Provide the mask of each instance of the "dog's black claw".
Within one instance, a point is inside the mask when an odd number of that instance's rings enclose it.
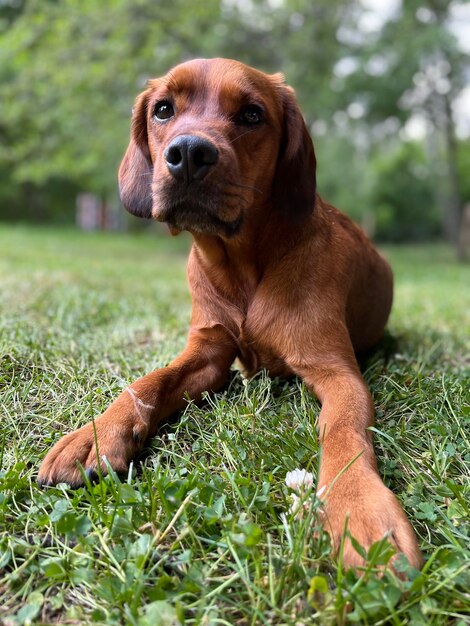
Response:
[[[143,447],[144,442],[144,438],[141,433],[137,431],[133,431],[132,437],[134,442],[139,449]]]
[[[85,474],[91,483],[95,482],[99,479],[99,475],[98,474],[94,468],[90,467],[85,470]]]

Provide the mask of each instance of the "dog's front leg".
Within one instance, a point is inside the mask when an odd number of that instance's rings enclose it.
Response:
[[[115,470],[121,472],[126,470],[129,462],[141,448],[148,437],[154,435],[159,424],[174,412],[184,408],[187,397],[198,401],[204,391],[214,391],[220,388],[226,380],[237,350],[236,344],[222,325],[216,325],[210,328],[191,330],[185,350],[169,366],[157,370],[139,379],[125,389],[100,417],[59,440],[46,456],[39,471],[38,480],[40,484],[49,485],[65,482],[72,486],[77,486],[83,483],[78,463],[88,472],[94,473],[100,461],[102,471],[106,472],[105,458]]]
[[[298,367],[297,371],[320,400],[322,407],[319,417],[319,436],[322,444],[318,486],[318,496],[323,500],[324,526],[331,537],[334,549],[338,553],[346,525],[348,531],[366,550],[375,542],[387,536],[398,552],[405,554],[409,562],[417,568],[422,564],[421,557],[414,532],[395,496],[383,483],[378,473],[369,429],[375,420],[372,399],[356,364],[352,350],[348,348],[344,350],[345,357],[332,358],[331,354],[322,363],[316,359],[315,365]],[[364,565],[363,559],[346,537],[343,549],[343,566],[356,567]]]

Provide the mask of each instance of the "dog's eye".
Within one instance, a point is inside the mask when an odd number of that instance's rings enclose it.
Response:
[[[263,111],[259,106],[255,105],[250,105],[243,108],[240,112],[238,118],[238,122],[242,124],[253,125],[259,124],[263,118]]]
[[[159,120],[166,120],[174,116],[174,110],[173,106],[170,102],[166,101],[160,101],[155,105],[154,112],[154,116]]]

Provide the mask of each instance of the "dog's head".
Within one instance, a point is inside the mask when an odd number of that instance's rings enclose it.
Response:
[[[177,66],[164,77],[150,81],[146,90],[138,97],[134,108],[130,142],[119,171],[120,198],[128,211],[136,215],[168,223],[173,232],[184,231],[230,237],[239,233],[250,211],[272,212],[279,211],[295,219],[311,213],[315,199],[315,156],[312,144],[292,89],[285,84],[281,74],[268,75],[236,61],[220,59],[190,61]]]

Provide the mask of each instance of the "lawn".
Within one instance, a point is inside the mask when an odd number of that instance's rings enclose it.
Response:
[[[123,388],[140,375],[168,363],[184,345],[190,305],[184,276],[187,240],[152,234],[126,236],[4,226],[0,228],[0,406],[2,425],[0,444],[0,624],[124,624],[144,626],[179,624],[414,624],[468,624],[470,619],[470,401],[469,392],[470,268],[456,265],[448,248],[441,246],[415,246],[385,249],[396,274],[396,297],[389,335],[363,365],[364,375],[373,393],[377,414],[375,445],[384,482],[398,495],[419,536],[426,562],[422,572],[411,570],[403,582],[389,573],[377,578],[373,570],[383,557],[372,554],[369,571],[360,579],[331,560],[327,537],[316,529],[316,501],[301,521],[289,514],[289,491],[285,484],[285,473],[298,467],[316,473],[319,450],[314,424],[320,406],[299,381],[269,380],[263,373],[247,382],[235,370],[228,388],[198,407],[190,403],[179,420],[166,426],[149,444],[144,456],[121,480],[115,474],[73,492],[64,485],[43,490],[34,482],[41,459],[55,441],[100,413]]]

